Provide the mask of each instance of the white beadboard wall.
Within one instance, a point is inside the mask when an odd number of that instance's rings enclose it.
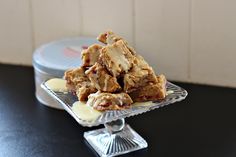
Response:
[[[110,28],[128,40],[130,44],[134,46],[139,53],[143,55],[146,59],[154,68],[157,73],[164,73],[171,80],[208,84],[223,86],[236,87],[236,74],[235,70],[236,66],[236,1],[230,0],[149,0],[120,0],[118,1],[112,0],[22,0],[2,0],[0,3],[0,62],[5,63],[31,65],[31,59],[34,49],[41,45],[50,41],[73,36],[97,36],[98,33]]]

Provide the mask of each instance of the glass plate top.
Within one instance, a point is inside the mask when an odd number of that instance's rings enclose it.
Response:
[[[72,105],[78,100],[76,96],[69,92],[67,93],[59,92],[55,92],[50,89],[45,83],[40,84],[42,85],[41,86],[46,92],[60,103],[64,108],[80,125],[90,127],[95,126],[116,120],[136,115],[162,107],[185,99],[187,95],[187,91],[180,87],[170,82],[167,82],[167,91],[172,91],[168,94],[164,100],[158,101],[152,101],[154,102],[147,104],[149,105],[134,105],[130,107],[132,108],[121,110],[111,110],[103,112],[96,120],[91,121],[87,121],[80,119],[72,109]]]

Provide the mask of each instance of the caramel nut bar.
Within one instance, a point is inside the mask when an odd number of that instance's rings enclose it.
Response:
[[[93,93],[97,92],[97,89],[90,85],[86,85],[84,86],[83,86],[79,88],[76,90],[76,94],[78,98],[79,101],[87,101],[89,95]]]
[[[166,79],[164,75],[161,75],[157,77],[158,81],[156,84],[150,83],[149,85],[142,87],[137,90],[134,91],[130,93],[129,94],[133,101],[136,102],[150,101],[161,100],[165,98],[166,94]]]
[[[100,111],[109,110],[118,110],[122,109],[129,108],[133,102],[129,95],[125,93],[120,93],[114,94],[110,93],[106,93],[96,92],[98,93],[90,94],[88,98],[87,105],[89,105],[93,107],[95,109]]]
[[[121,88],[117,81],[116,77],[111,76],[107,70],[99,63],[96,63],[86,71],[86,74],[94,87],[98,90],[105,92],[114,92],[121,89]]]
[[[135,50],[129,45],[127,41],[125,41],[124,39],[113,32],[112,31],[108,31],[104,33],[102,33],[97,37],[98,41],[102,42],[102,43],[111,45],[112,44],[120,40],[123,40],[123,41],[126,45],[128,49],[129,49],[132,54],[136,54]]]
[[[71,69],[66,71],[64,75],[64,77],[67,82],[67,88],[72,91],[73,91],[77,90],[75,89],[81,87],[85,85],[89,82],[89,80],[85,74],[85,70],[87,70],[83,67],[79,67],[77,68]]]
[[[132,67],[134,63],[135,58],[131,53],[122,40],[120,40],[111,45],[108,45],[103,48],[102,47],[101,53],[99,57],[99,61],[104,65],[111,74],[115,77],[119,76],[121,73],[125,73],[129,71]]]
[[[97,61],[100,54],[100,49],[101,51],[102,47],[103,46],[96,44],[89,46],[87,49],[83,50],[81,54],[82,54],[82,58],[83,66],[88,67],[94,65]]]
[[[133,67],[128,73],[124,74],[124,91],[128,93],[129,93],[137,89],[138,88],[143,87],[151,83],[156,83],[157,81],[155,73],[153,70],[146,62],[143,58],[142,56],[136,55],[135,65]]]

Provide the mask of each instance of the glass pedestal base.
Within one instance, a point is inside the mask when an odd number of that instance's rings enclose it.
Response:
[[[128,125],[124,123],[124,119],[120,119],[122,120],[119,120],[108,123],[105,124],[105,128],[100,129],[86,132],[84,133],[84,137],[87,141],[93,148],[101,157],[110,157],[119,155],[145,148],[148,146],[146,141]]]
[[[122,110],[114,110],[103,112],[96,120],[92,121],[81,119],[73,109],[73,105],[78,99],[74,94],[70,92],[66,93],[62,92],[56,92],[51,89],[43,82],[40,86],[61,104],[64,108],[77,122],[83,126],[91,127],[101,125],[99,124],[104,124],[106,128],[87,132],[84,133],[84,137],[97,153],[101,156],[114,156],[124,154],[133,151],[148,147],[146,141],[133,130],[129,125],[125,125],[123,117],[125,118],[143,113],[177,102],[184,100],[188,94],[186,90],[169,82],[167,82],[167,91],[171,92],[169,93],[164,100],[148,102],[148,104],[144,103],[140,105],[132,105],[131,108]],[[116,119],[121,118],[120,121]]]

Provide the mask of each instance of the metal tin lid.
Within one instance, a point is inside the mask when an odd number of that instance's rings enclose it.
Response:
[[[53,42],[50,43],[42,46],[35,51],[33,57],[33,66],[41,71],[52,75],[57,77],[61,77],[64,75],[64,71],[70,68],[73,68],[78,66],[81,65],[81,51],[91,45],[95,43],[100,43],[94,38],[81,37],[77,38],[73,38],[65,39]]]

